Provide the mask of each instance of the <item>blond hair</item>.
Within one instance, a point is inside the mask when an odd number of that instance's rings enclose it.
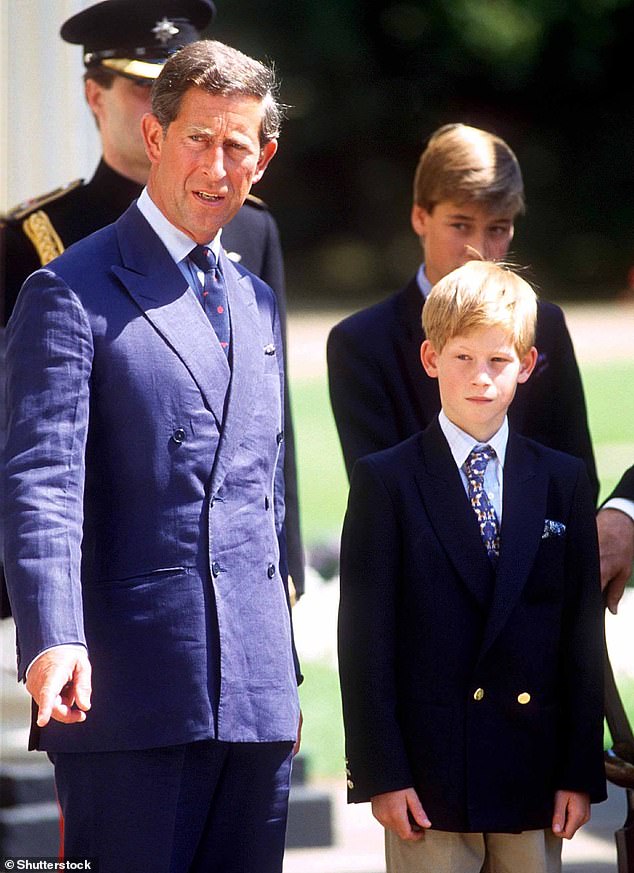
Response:
[[[437,352],[441,352],[447,341],[457,336],[462,336],[477,328],[484,327],[501,327],[507,331],[520,358],[524,357],[534,344],[537,309],[537,300],[535,292],[528,282],[507,266],[487,261],[470,261],[439,280],[433,287],[423,307],[423,326],[426,336]]]
[[[459,123],[445,125],[433,133],[420,157],[414,180],[414,203],[431,213],[435,205],[442,201],[450,201],[457,204],[476,203],[490,211],[509,212],[513,217],[524,210],[524,190],[521,169],[514,153],[502,138],[483,130]]]

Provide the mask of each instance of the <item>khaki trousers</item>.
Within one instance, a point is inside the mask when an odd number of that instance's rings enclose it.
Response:
[[[386,830],[385,842],[387,873],[561,873],[562,840],[549,830],[534,830],[516,834],[494,833],[453,833],[431,829],[426,831],[423,839],[417,842],[406,841]]]

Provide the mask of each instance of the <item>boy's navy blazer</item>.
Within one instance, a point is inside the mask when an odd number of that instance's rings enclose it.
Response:
[[[423,298],[415,276],[402,290],[382,301],[350,316],[334,327],[328,339],[328,366],[331,401],[348,474],[358,458],[396,444],[426,427],[440,411],[440,401],[437,381],[427,376],[420,361],[420,347],[425,337],[421,322]],[[571,341],[561,309],[554,304],[539,301],[536,340],[539,358],[535,369],[528,382],[519,386],[509,412],[509,420],[514,431],[585,460],[596,501],[598,494],[598,480],[588,427],[582,384]]]
[[[447,442],[436,420],[424,431],[397,446],[361,459],[354,468],[342,542],[339,649],[350,801],[368,801],[373,795],[414,786],[434,828],[452,831],[513,831],[551,827],[555,790],[587,791],[595,802],[604,799],[602,661],[602,614],[594,508],[585,468],[580,461],[510,433],[505,463],[500,558],[494,573],[481,540],[478,525]]]
[[[36,653],[57,643],[86,642],[93,669],[93,704],[84,725],[49,724],[33,741],[41,748],[56,751],[120,750],[178,744],[211,737],[229,741],[293,741],[298,719],[296,666],[286,588],[281,579],[278,541],[283,519],[283,360],[277,308],[271,288],[221,255],[231,315],[233,363],[231,369],[199,302],[156,234],[133,203],[117,222],[81,241],[26,281],[8,327],[7,370],[10,414],[6,457],[5,568],[17,629],[20,678]]]

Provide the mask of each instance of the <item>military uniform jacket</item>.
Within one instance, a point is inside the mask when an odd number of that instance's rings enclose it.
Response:
[[[393,448],[363,458],[354,468],[342,540],[339,654],[351,802],[367,801],[376,794],[414,786],[435,829],[459,832],[510,832],[551,826],[555,790],[587,791],[595,802],[604,799],[602,660],[603,612],[600,593],[594,506],[584,466],[580,461],[510,433],[505,462],[500,556],[495,573],[485,551],[474,513],[444,435],[436,420],[428,429]]]
[[[440,399],[437,381],[427,376],[420,361],[420,346],[425,338],[421,322],[423,298],[414,277],[405,288],[377,304],[352,315],[333,328],[328,340],[328,369],[331,401],[348,474],[359,457],[393,445],[425,428],[440,411]],[[585,460],[596,501],[599,485],[589,432],[582,384],[572,344],[561,309],[551,303],[540,301],[538,307],[536,342],[539,357],[534,372],[526,383],[519,386],[509,412],[509,423],[514,430],[541,443]]]
[[[41,749],[63,751],[148,748],[210,738],[236,742],[294,740],[298,721],[297,678],[286,589],[281,577],[278,538],[283,519],[282,433],[283,356],[278,312],[273,292],[257,278],[221,255],[232,318],[232,370],[195,295],[135,205],[115,223],[81,242],[27,280],[7,330],[8,433],[6,461],[5,568],[17,629],[20,678],[36,653],[57,643],[86,642],[93,667],[93,706],[84,725],[49,725],[35,739]]]

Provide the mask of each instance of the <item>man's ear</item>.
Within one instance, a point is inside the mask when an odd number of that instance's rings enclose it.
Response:
[[[426,339],[421,345],[420,352],[420,356],[423,367],[428,376],[432,378],[438,378],[438,369],[437,364],[438,354],[430,341]]]
[[[252,180],[252,184],[254,184],[261,179],[268,165],[276,153],[278,145],[276,140],[271,140],[264,145],[261,149],[257,165],[257,167]]]
[[[422,205],[414,204],[411,211],[411,225],[416,235],[423,241],[427,233],[430,214]]]
[[[85,98],[88,106],[98,122],[101,112],[103,87],[94,80],[92,79],[87,79],[84,84]]]
[[[520,368],[517,380],[519,384],[527,381],[534,369],[537,362],[537,349],[533,346],[524,357],[520,360]]]
[[[146,153],[150,161],[154,164],[160,159],[160,157],[164,135],[163,129],[156,116],[152,113],[146,113],[141,120],[141,129]]]

